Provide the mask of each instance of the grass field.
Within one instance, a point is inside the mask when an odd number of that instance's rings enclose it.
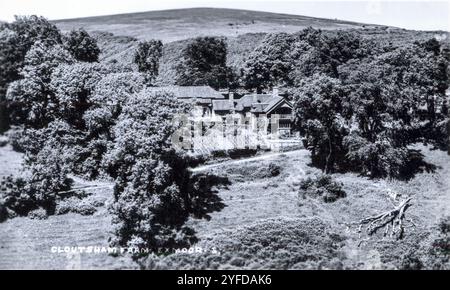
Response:
[[[439,166],[435,173],[421,173],[408,182],[381,180],[372,180],[349,173],[334,175],[343,184],[348,196],[333,203],[324,203],[320,200],[311,198],[298,199],[298,183],[307,176],[319,174],[318,170],[308,166],[310,156],[308,151],[302,150],[252,162],[231,162],[219,167],[212,167],[209,171],[229,178],[231,185],[216,189],[225,206],[221,211],[212,213],[210,220],[189,219],[189,224],[197,231],[200,240],[209,239],[224,232],[254,225],[268,219],[278,218],[289,219],[304,219],[317,218],[327,223],[334,231],[346,237],[345,245],[342,249],[347,266],[351,268],[386,268],[386,262],[382,263],[384,256],[392,252],[392,247],[398,251],[407,245],[376,236],[366,240],[358,247],[360,240],[352,223],[366,217],[393,208],[393,204],[389,196],[390,192],[398,193],[400,198],[408,196],[413,197],[413,206],[407,211],[406,216],[411,222],[406,229],[405,237],[421,234],[425,237],[421,242],[427,244],[429,235],[442,217],[450,215],[450,196],[448,175],[450,176],[450,157],[443,151],[433,151],[423,147],[427,160]],[[0,224],[0,268],[30,268],[49,269],[78,267],[91,269],[106,268],[133,268],[138,266],[127,257],[114,258],[105,254],[84,254],[75,257],[51,252],[51,246],[107,246],[110,230],[110,217],[106,208],[112,194],[110,189],[92,190],[93,195],[105,198],[108,202],[92,216],[83,216],[76,214],[68,214],[50,217],[46,220],[35,220],[25,217],[15,218]],[[1,175],[17,171],[20,165],[17,161],[18,153],[13,152],[9,146],[0,148]],[[281,167],[280,175],[273,177],[266,177],[265,171],[271,163]],[[387,264],[395,268],[395,264]]]
[[[363,24],[346,21],[316,18],[303,16],[263,12],[231,9],[207,8],[193,8],[189,9],[179,9],[115,15],[93,17],[73,19],[54,21],[57,26],[64,31],[83,26],[88,32],[97,31],[110,32],[117,35],[134,37],[141,40],[160,39],[164,42],[169,42],[199,36],[211,36],[211,35],[232,37],[247,33],[268,32],[295,32],[309,26],[325,29],[337,29],[362,28]]]

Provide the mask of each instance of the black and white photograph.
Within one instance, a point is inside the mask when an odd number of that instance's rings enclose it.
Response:
[[[450,1],[420,1],[186,0],[151,1],[147,0],[0,0],[0,270],[237,270],[242,271],[267,270],[450,270],[450,149],[449,145],[450,57]],[[208,286],[219,284],[271,285],[275,278],[258,271],[258,275],[228,275],[220,279],[182,275],[170,284]]]

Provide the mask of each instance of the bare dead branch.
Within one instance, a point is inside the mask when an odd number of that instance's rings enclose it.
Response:
[[[379,229],[384,228],[384,236],[397,237],[395,238],[400,239],[403,237],[404,227],[403,223],[405,212],[410,205],[411,207],[411,203],[412,198],[408,198],[403,201],[396,207],[392,210],[386,212],[362,219],[359,223],[359,227],[358,232],[360,235],[364,228],[369,236],[377,232]]]

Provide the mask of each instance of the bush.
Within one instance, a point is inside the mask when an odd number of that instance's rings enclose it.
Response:
[[[70,31],[68,35],[64,39],[64,45],[67,50],[71,53],[74,58],[80,61],[87,62],[97,62],[100,52],[100,50],[95,39],[88,34],[84,29],[74,30]]]
[[[23,178],[15,178],[12,176],[6,176],[1,181],[1,186],[0,191],[2,195],[3,205],[6,208],[8,208],[19,215],[25,216],[31,211],[38,208],[37,203],[34,197],[31,192],[31,189],[27,185],[27,181]]]
[[[33,161],[29,167],[29,172],[25,175],[20,177],[14,178],[10,176],[3,178],[0,185],[0,190],[4,204],[7,208],[13,211],[18,215],[25,216],[31,211],[40,208],[44,209],[49,215],[54,213],[57,202],[61,197],[62,193],[70,189],[72,182],[67,176],[68,171],[64,159],[64,152],[47,145],[37,154],[33,157]]]
[[[306,196],[315,197],[322,197],[325,202],[333,202],[340,198],[347,196],[345,192],[342,188],[343,184],[335,181],[333,179],[330,175],[321,175],[313,179],[309,177],[305,180],[301,181],[300,185],[299,196],[302,198],[306,198]]]
[[[55,212],[55,214],[60,215],[68,213],[76,213],[82,215],[92,215],[97,211],[96,206],[100,205],[85,199],[80,198],[75,196],[63,200],[57,204]]]
[[[270,163],[269,166],[269,173],[271,177],[275,177],[279,175],[281,172],[281,167],[278,165],[274,163]]]
[[[0,147],[2,147],[6,146],[9,142],[8,138],[5,136],[1,136],[0,134]]]
[[[436,239],[432,242],[430,247],[427,253],[427,258],[425,264],[428,269],[441,270],[450,270],[450,231],[449,233],[450,226],[450,216],[448,216],[439,222],[438,226],[439,230],[439,233]]]
[[[42,209],[43,208],[40,208],[33,210],[28,213],[28,217],[32,219],[36,219],[41,220],[47,219],[48,217],[46,210]]]
[[[0,223],[1,223],[7,220],[8,218],[8,212],[6,207],[1,201],[0,203]]]
[[[259,162],[254,164],[247,164],[245,167],[237,165],[227,166],[221,169],[220,173],[228,176],[235,182],[242,182],[255,180],[266,179],[278,176],[281,172],[281,167],[273,162],[267,163]]]
[[[340,250],[344,243],[344,238],[331,230],[329,225],[317,218],[307,219],[281,218],[262,221],[258,223],[213,235],[194,245],[191,249],[199,249],[199,253],[185,253],[179,252],[166,256],[150,256],[142,262],[143,267],[150,269],[275,269],[279,270],[286,269],[341,269],[342,265],[339,261],[345,258]]]

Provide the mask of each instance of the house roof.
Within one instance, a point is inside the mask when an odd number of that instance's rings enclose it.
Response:
[[[268,113],[277,107],[284,102],[289,106],[292,107],[290,103],[282,97],[278,96],[274,96],[270,94],[248,94],[239,99],[234,101],[234,109],[237,111],[243,111],[246,109],[250,110],[253,113]],[[213,108],[214,111],[229,111],[233,110],[233,104],[230,100],[227,99],[223,100],[212,100]]]
[[[224,99],[225,97],[219,92],[215,90],[209,86],[165,86],[163,87],[153,87],[152,90],[159,91],[164,91],[172,93],[176,98],[181,99]]]
[[[269,103],[253,103],[251,108],[251,112],[258,113],[263,113],[268,104]]]
[[[290,102],[285,99],[281,97],[274,97],[264,109],[264,113],[268,113],[274,109],[278,107],[278,105],[284,102],[285,103],[290,107],[292,108],[292,106]]]
[[[262,103],[268,103],[268,101],[274,96],[267,94],[248,94],[237,100],[236,109],[236,110],[241,111],[245,109],[246,108],[252,108],[253,104]]]
[[[215,111],[230,111],[233,109],[234,105],[230,100],[213,100],[212,103],[214,112]]]

